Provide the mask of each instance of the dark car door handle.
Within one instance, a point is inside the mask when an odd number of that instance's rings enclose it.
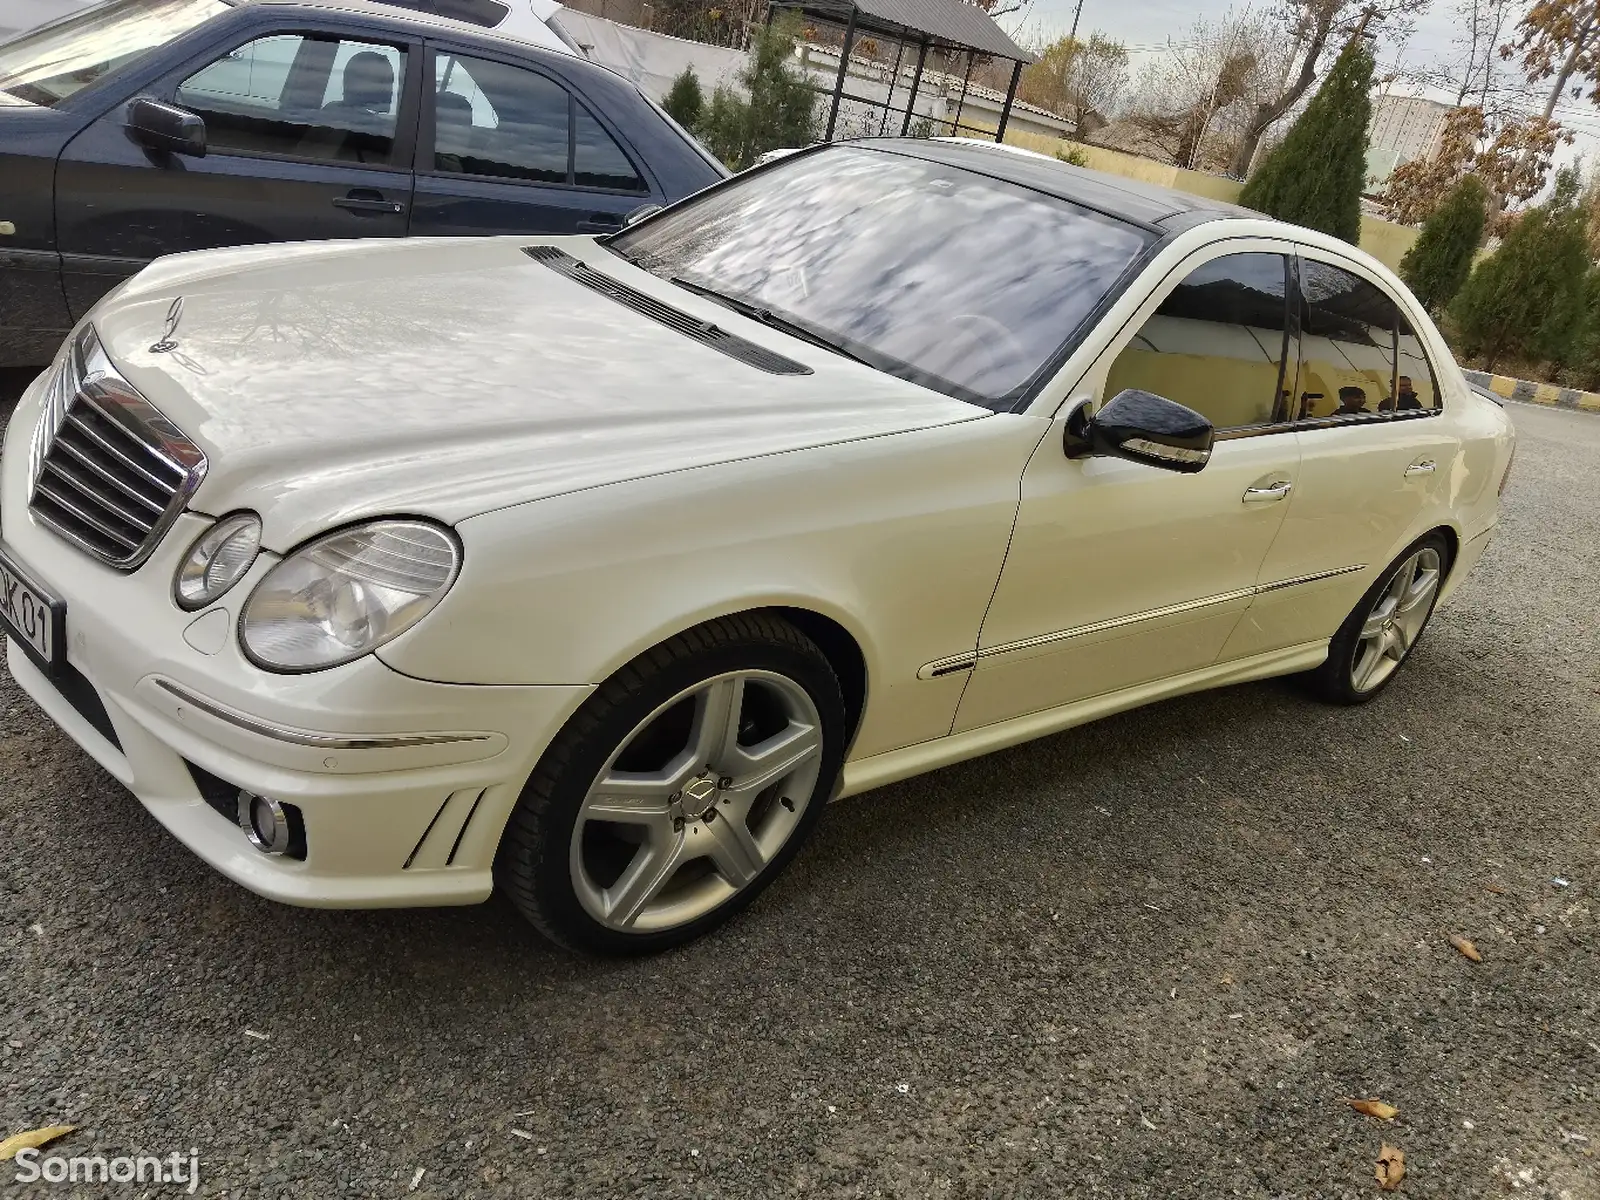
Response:
[[[405,207],[402,203],[384,198],[381,193],[370,189],[357,189],[342,197],[337,197],[332,200],[332,205],[354,212],[361,212],[399,214],[404,212]]]
[[[580,219],[577,223],[578,232],[595,233],[616,231],[622,227],[623,219],[621,215],[608,213],[594,213],[585,219]]]

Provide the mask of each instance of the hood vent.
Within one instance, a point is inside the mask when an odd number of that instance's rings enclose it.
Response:
[[[813,373],[809,367],[765,348],[635,290],[594,269],[558,248],[546,246],[523,247],[525,254],[555,271],[678,333],[753,367],[776,375],[804,375]]]

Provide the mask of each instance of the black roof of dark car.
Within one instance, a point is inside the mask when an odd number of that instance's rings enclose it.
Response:
[[[1261,213],[1240,206],[1144,182],[1076,166],[1016,147],[965,139],[919,139],[862,139],[857,145],[919,157],[983,174],[1173,233],[1210,220],[1244,217],[1265,219]]]

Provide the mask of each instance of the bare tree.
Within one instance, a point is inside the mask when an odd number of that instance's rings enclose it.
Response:
[[[1218,24],[1199,18],[1180,42],[1170,44],[1166,53],[1147,62],[1140,74],[1132,107],[1132,119],[1152,148],[1177,165],[1196,169],[1210,162],[1222,167],[1230,160],[1255,108],[1273,92],[1284,69],[1285,49],[1270,16],[1231,13]]]
[[[1276,13],[1281,35],[1287,34],[1292,52],[1280,84],[1268,98],[1256,102],[1235,149],[1229,172],[1241,179],[1247,174],[1263,134],[1299,102],[1348,41],[1377,22],[1393,37],[1407,31],[1414,15],[1428,6],[1429,0],[1284,0]]]
[[[1093,117],[1106,118],[1112,113],[1128,83],[1128,54],[1123,45],[1095,32],[1087,42],[1065,35],[1046,45],[1033,47],[1038,60],[1024,68],[1019,85],[1019,98],[1064,117],[1069,122],[1073,138],[1081,135]]]

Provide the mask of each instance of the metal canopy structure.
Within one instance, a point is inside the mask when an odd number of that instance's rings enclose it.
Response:
[[[833,141],[842,99],[884,112],[878,133],[886,133],[889,114],[901,115],[900,136],[905,136],[910,129],[929,51],[968,56],[954,118],[931,119],[933,124],[948,126],[952,134],[964,131],[988,136],[992,131],[960,122],[977,57],[1008,60],[1014,64],[997,127],[992,135],[996,143],[1003,139],[1024,65],[1036,58],[1017,45],[984,10],[964,0],[770,0],[767,16],[769,24],[778,10],[794,11],[808,21],[844,28],[844,37],[823,140]],[[888,97],[884,100],[845,92],[851,51],[863,36],[895,41],[899,47],[889,79]],[[893,103],[907,45],[917,48],[916,64],[903,110]]]

